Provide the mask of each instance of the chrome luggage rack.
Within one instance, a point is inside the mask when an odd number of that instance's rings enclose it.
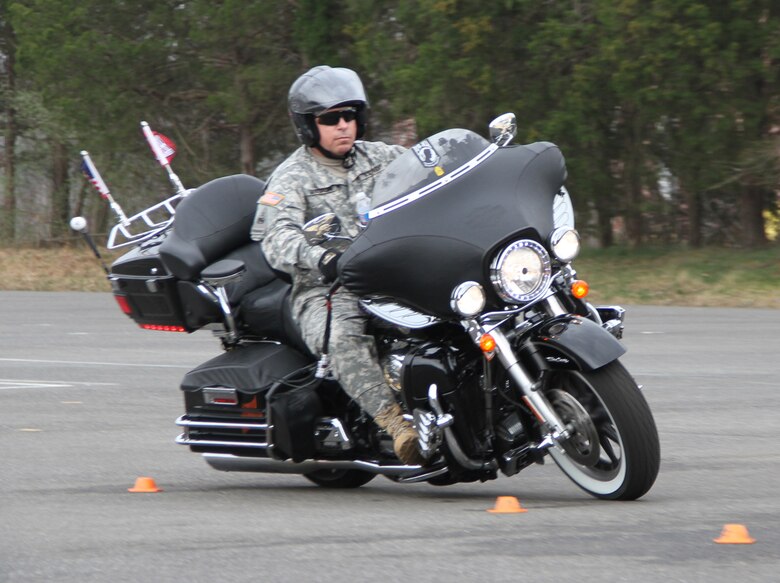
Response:
[[[177,194],[130,217],[125,221],[119,222],[111,229],[106,246],[110,249],[115,249],[139,243],[156,235],[165,230],[172,224],[175,214],[175,208],[179,201],[187,196],[190,190]],[[134,228],[138,228],[140,232],[133,232]]]

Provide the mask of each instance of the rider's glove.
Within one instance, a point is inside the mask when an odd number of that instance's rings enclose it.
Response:
[[[338,276],[337,267],[338,259],[342,256],[340,252],[333,250],[328,250],[319,258],[318,267],[322,275],[323,283],[328,284],[336,280]]]

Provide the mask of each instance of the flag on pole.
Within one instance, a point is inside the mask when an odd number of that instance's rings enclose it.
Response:
[[[92,162],[91,159],[86,151],[81,151],[82,163],[81,168],[83,173],[90,183],[92,183],[103,199],[110,199],[110,192],[107,186],[103,180],[100,174]]]
[[[169,166],[170,162],[176,154],[176,148],[174,142],[169,138],[157,132],[152,130],[147,122],[143,121],[141,123],[143,133],[159,164],[165,167]]]
[[[157,140],[160,151],[167,161],[170,164],[176,154],[176,145],[170,138],[158,132],[153,131],[153,134]]]

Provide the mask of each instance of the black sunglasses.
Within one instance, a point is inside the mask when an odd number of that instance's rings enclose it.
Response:
[[[340,119],[344,119],[347,123],[355,120],[357,116],[357,110],[353,108],[323,113],[316,117],[318,123],[327,126],[334,126],[339,123]]]

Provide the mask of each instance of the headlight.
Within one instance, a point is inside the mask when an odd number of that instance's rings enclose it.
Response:
[[[527,303],[537,299],[546,291],[551,277],[550,258],[543,246],[533,240],[520,240],[511,244],[502,251],[493,261],[490,268],[491,280],[501,298],[510,302]]]
[[[556,258],[565,263],[571,262],[579,254],[580,248],[580,238],[577,231],[568,227],[564,227],[555,230],[552,234],[550,240],[550,246]]]
[[[472,281],[467,281],[457,286],[453,291],[451,295],[451,306],[453,310],[460,315],[466,317],[471,317],[480,313],[483,309],[485,305],[485,293],[481,285]]]

